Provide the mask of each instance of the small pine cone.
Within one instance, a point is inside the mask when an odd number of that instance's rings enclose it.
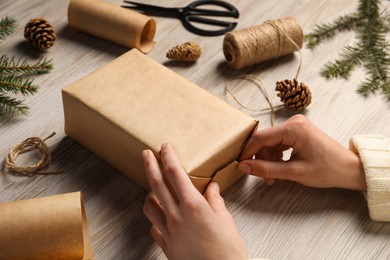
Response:
[[[289,108],[304,110],[311,102],[312,96],[311,92],[308,86],[306,86],[303,82],[299,83],[296,79],[292,80],[287,80],[275,83],[277,84],[275,90],[280,92],[277,95],[285,105]]]
[[[24,37],[35,47],[39,49],[44,50],[50,48],[54,43],[56,39],[56,36],[54,30],[52,26],[49,22],[42,18],[36,18],[32,19],[26,24],[24,32]]]
[[[192,42],[188,42],[178,45],[171,49],[165,54],[168,59],[180,61],[195,61],[201,56],[202,50],[200,46],[196,43]]]

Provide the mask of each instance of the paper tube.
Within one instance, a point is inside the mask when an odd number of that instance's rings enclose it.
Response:
[[[0,203],[0,259],[21,259],[25,260],[40,259],[93,259],[93,257],[84,207],[80,192],[66,194],[12,202]]]
[[[69,25],[77,29],[119,44],[131,48],[136,48],[145,54],[153,48],[154,44],[153,38],[156,30],[156,24],[155,20],[137,12],[107,3],[100,0],[71,0],[68,9],[68,19]]]

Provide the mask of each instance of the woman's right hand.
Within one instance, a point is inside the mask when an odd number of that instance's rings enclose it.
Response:
[[[337,142],[325,134],[310,122],[307,118],[302,115],[295,115],[280,125],[256,132],[242,151],[238,168],[241,172],[261,177],[265,179],[268,184],[272,184],[275,179],[284,179],[294,181],[310,187],[327,188],[343,188],[362,191],[366,190],[366,182],[362,164],[358,155],[347,149]],[[283,151],[292,148],[291,157],[286,161],[283,160]]]

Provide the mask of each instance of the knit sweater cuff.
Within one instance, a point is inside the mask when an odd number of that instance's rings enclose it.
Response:
[[[350,143],[350,150],[358,153],[362,162],[366,178],[367,186],[367,199],[370,217],[374,220],[379,221],[390,221],[390,138],[378,135],[362,135],[351,138]]]

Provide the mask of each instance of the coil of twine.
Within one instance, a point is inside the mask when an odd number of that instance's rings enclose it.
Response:
[[[54,132],[43,140],[38,137],[32,137],[28,138],[19,144],[15,145],[8,154],[5,158],[4,163],[4,167],[9,171],[16,174],[29,175],[37,174],[40,175],[45,175],[62,173],[64,171],[44,171],[49,165],[51,161],[51,155],[47,146],[44,141],[54,136],[56,132]],[[41,153],[41,158],[38,162],[33,164],[29,166],[25,166],[19,165],[15,162],[20,153],[21,154],[32,151],[37,149]]]
[[[223,53],[229,65],[234,69],[238,69],[269,60],[297,51],[303,46],[303,31],[299,23],[292,16],[280,19],[267,21],[260,25],[254,26],[240,30],[233,31],[226,34],[223,41]]]

